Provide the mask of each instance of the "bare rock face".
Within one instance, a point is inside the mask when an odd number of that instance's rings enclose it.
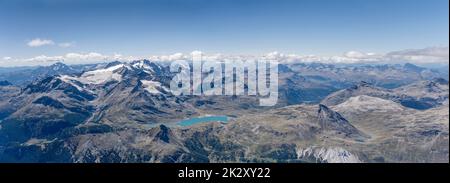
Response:
[[[356,128],[348,121],[338,113],[332,110],[326,106],[322,104],[319,104],[318,117],[320,124],[321,127],[323,131],[334,133],[333,135],[340,136],[346,138],[353,138],[360,141],[367,137],[367,135],[365,135]]]
[[[173,139],[173,135],[171,130],[167,127],[163,125],[160,125],[159,128],[156,128],[156,133],[154,132],[152,133],[155,133],[154,137],[154,141],[161,141],[166,143],[170,143]]]
[[[308,160],[312,162],[325,163],[361,163],[362,161],[355,155],[345,149],[344,149],[340,147],[331,147],[329,148],[319,147],[311,146],[313,147],[309,147],[302,149],[297,149],[298,160],[299,159]]]

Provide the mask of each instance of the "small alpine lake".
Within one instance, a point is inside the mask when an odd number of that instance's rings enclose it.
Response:
[[[200,117],[196,117],[183,120],[177,123],[177,125],[185,127],[188,126],[190,126],[201,123],[213,122],[217,122],[226,123],[228,122],[228,116],[204,116]]]

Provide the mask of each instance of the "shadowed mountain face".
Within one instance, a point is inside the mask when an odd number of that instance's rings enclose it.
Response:
[[[0,120],[7,116],[8,115],[13,112],[13,108],[10,107],[8,101],[9,100],[19,94],[21,90],[19,87],[13,86],[8,82],[6,81],[2,83],[4,84],[2,85],[0,85]]]
[[[348,137],[363,140],[365,136],[364,134],[357,129],[348,121],[338,113],[330,109],[326,106],[325,105],[319,104],[318,116],[321,128],[326,131],[330,131],[337,132],[337,134],[331,134],[334,136],[338,136],[343,135],[344,137]]]
[[[0,86],[11,86],[12,84],[10,82],[6,81],[0,81]]]
[[[249,96],[174,96],[169,90],[169,84],[174,74],[169,72],[167,64],[142,60],[126,63],[117,62],[77,67],[60,64],[39,68],[32,72],[34,81],[22,87],[6,82],[0,84],[0,162],[448,162],[448,80],[431,78],[440,74],[414,65],[354,66],[337,66],[325,64],[287,64],[279,66],[279,103],[272,107],[259,107],[257,98]],[[228,123],[209,122],[182,127],[175,124],[180,120],[205,115],[225,115],[230,118]]]

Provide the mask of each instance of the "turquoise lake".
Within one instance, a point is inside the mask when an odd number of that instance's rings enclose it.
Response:
[[[192,118],[184,120],[181,121],[177,123],[178,125],[183,126],[189,126],[194,125],[199,123],[214,122],[218,122],[227,123],[228,121],[228,117],[226,116],[203,116],[205,117],[200,117]]]

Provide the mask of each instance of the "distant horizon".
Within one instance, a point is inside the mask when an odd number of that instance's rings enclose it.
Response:
[[[379,62],[368,62],[346,63],[333,63],[329,62],[309,61],[305,61],[297,60],[299,61],[281,62],[281,64],[319,64],[343,66],[374,66],[387,65],[394,66],[396,65],[403,66],[407,64],[410,64],[421,67],[431,69],[445,70],[446,68],[441,67],[448,67],[450,63],[414,63],[406,61],[397,62],[393,63]],[[145,60],[152,62],[165,63],[169,63],[173,60],[167,61],[169,60],[154,60],[150,58],[139,58],[141,59],[127,60],[113,60],[115,59],[99,61],[94,61],[87,63],[67,63],[63,61],[59,61],[55,60],[56,61],[45,62],[45,64],[33,65],[8,66],[0,65],[0,69],[31,69],[41,67],[48,67],[59,63],[70,66],[96,65],[101,64],[108,64],[114,62],[128,63],[136,61]],[[183,60],[191,60],[189,59],[180,59]],[[217,61],[223,61],[222,59]]]
[[[407,49],[398,51],[394,51],[384,54],[366,53],[355,51],[350,51],[346,52],[341,55],[331,56],[287,54],[278,52],[272,52],[260,55],[250,55],[246,54],[236,55],[227,55],[219,53],[205,53],[201,52],[204,56],[205,60],[216,60],[237,59],[262,58],[280,61],[282,63],[291,63],[295,62],[302,63],[314,63],[337,64],[402,64],[409,63],[417,65],[449,65],[448,56],[449,47],[430,47],[422,49]],[[0,67],[6,68],[9,67],[22,67],[47,66],[59,62],[69,65],[76,65],[93,64],[117,61],[127,62],[137,60],[165,61],[184,60],[190,60],[192,53],[201,51],[194,51],[190,53],[177,53],[166,55],[155,55],[139,57],[131,56],[126,56],[118,54],[110,55],[104,55],[96,52],[84,53],[69,53],[65,55],[51,56],[42,55],[32,58],[23,59],[19,58],[9,58],[1,62]]]
[[[0,66],[45,65],[56,60],[64,60],[68,63],[86,63],[98,60],[132,60],[137,58],[164,57],[175,57],[197,50],[216,55],[251,55],[255,56],[268,55],[284,59],[291,55],[308,60],[330,62],[361,62],[381,60],[388,62],[398,59],[414,63],[449,63],[449,37],[448,0],[347,0],[343,1],[327,0],[279,0],[157,0],[150,1],[136,0],[86,0],[70,1],[26,0],[0,1]]]

